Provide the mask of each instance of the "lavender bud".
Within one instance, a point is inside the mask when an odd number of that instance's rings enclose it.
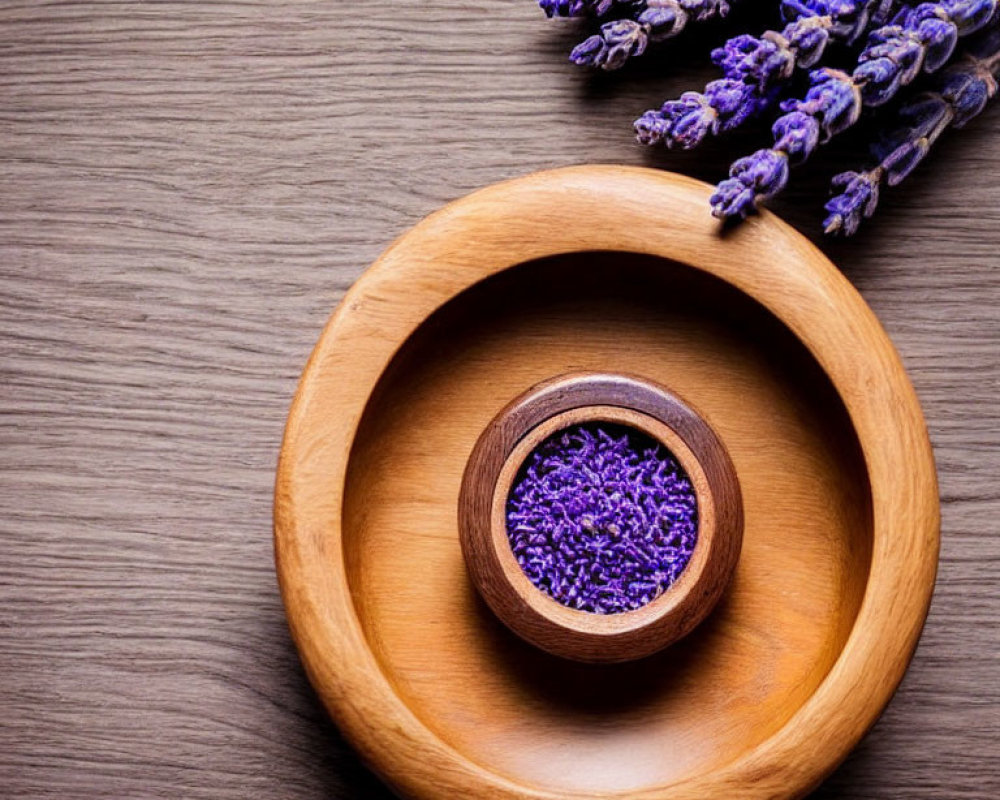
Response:
[[[996,81],[988,73],[972,74],[966,71],[956,70],[944,75],[939,85],[939,91],[943,100],[951,107],[954,117],[951,122],[952,127],[961,128],[973,118],[981,113],[991,98],[996,94],[997,88]]]
[[[599,17],[604,16],[608,13],[617,5],[629,5],[633,4],[632,0],[539,0],[539,5],[548,17],[579,17],[586,16]]]
[[[965,36],[982,28],[993,18],[997,8],[996,3],[991,0],[946,0],[942,4],[946,10],[948,18],[958,27],[959,36]],[[930,14],[930,10],[923,12]]]
[[[605,45],[601,36],[595,34],[574,47],[570,55],[570,59],[574,64],[590,66],[595,65],[602,56],[605,50]]]
[[[723,0],[616,0],[616,7],[628,7],[631,17],[604,23],[598,33],[576,47],[571,54],[571,60],[578,65],[594,67],[610,71],[620,68],[630,58],[642,55],[650,42],[659,42],[676,36],[685,29],[689,21],[703,22],[727,15],[730,5]]]
[[[855,123],[860,115],[862,104],[860,92],[851,77],[839,70],[823,68],[810,73],[810,88],[803,100],[793,99],[781,103],[781,110],[788,112],[801,112],[819,119],[825,141],[841,132]],[[804,157],[810,155],[811,151],[803,154]]]
[[[769,39],[743,35],[728,40],[723,46],[712,51],[711,58],[729,79],[751,83],[756,83],[765,88],[773,82],[783,80],[790,76],[795,66],[795,56],[789,48]]]
[[[746,186],[740,179],[727,179],[718,185],[715,192],[710,199],[714,215],[722,219],[739,218],[744,218],[755,210],[755,194],[753,189]]]
[[[714,112],[716,124],[711,132],[716,133],[737,127],[760,110],[764,102],[754,87],[740,81],[728,79],[721,79],[707,84],[704,98]]]
[[[570,60],[579,65],[596,67],[606,70],[614,70],[620,68],[631,56],[643,54],[648,43],[648,30],[635,20],[623,19],[606,23],[601,26],[600,33],[590,37],[571,51]]]
[[[801,112],[793,112],[778,119],[772,127],[772,133],[775,139],[775,149],[787,153],[793,164],[803,160],[817,147],[820,134],[820,124],[815,118]]]
[[[940,19],[933,18],[922,21],[915,32],[923,49],[923,57],[922,66],[918,63],[904,80],[904,84],[910,82],[920,71],[933,72],[941,68],[953,54],[960,35],[960,29],[950,22]]]
[[[823,18],[812,17],[804,19],[796,24],[790,24],[782,33],[788,43],[789,49],[795,53],[794,65],[803,68],[809,68],[816,64],[822,57],[831,38],[831,29],[818,21]],[[770,32],[766,32],[761,38],[769,38]],[[846,42],[850,40],[845,37],[840,37]]]
[[[787,182],[789,169],[787,156],[783,152],[765,149],[735,161],[730,170],[730,179],[720,183],[710,200],[714,215],[720,218],[745,217],[755,209],[758,201],[774,195],[782,190]]]
[[[637,139],[642,144],[652,145],[663,141],[668,133],[668,122],[660,112],[655,110],[649,110],[634,122],[634,126]]]
[[[678,101],[670,101],[665,104],[659,116],[663,123],[666,137],[670,146],[678,145],[683,149],[689,149],[697,145],[712,129],[716,122],[714,110],[703,96],[694,92],[685,92]]]
[[[653,42],[659,42],[677,35],[685,26],[688,20],[688,15],[680,9],[672,5],[661,7],[654,7],[650,2],[650,7],[637,17],[637,22],[648,31],[649,40]]]
[[[879,197],[879,180],[869,173],[845,172],[834,177],[832,183],[833,189],[840,189],[841,193],[826,203],[826,210],[830,213],[824,224],[825,232],[829,234],[835,233],[850,236],[856,232],[863,218],[871,216],[877,205]]]

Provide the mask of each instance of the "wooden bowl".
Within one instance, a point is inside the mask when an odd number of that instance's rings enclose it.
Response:
[[[458,507],[460,542],[471,579],[496,616],[523,639],[553,654],[586,662],[619,663],[649,655],[687,635],[717,605],[735,570],[742,539],[743,513],[739,486],[734,467],[719,438],[697,413],[668,390],[635,377],[601,373],[565,375],[545,382],[514,399],[488,424],[473,450],[464,473]],[[571,426],[591,422],[613,423],[643,432],[671,452],[692,482],[699,512],[698,538],[691,560],[678,580],[657,598],[636,610],[614,614],[596,614],[569,608],[539,591],[520,568],[509,545],[505,512],[507,500],[516,476],[530,453],[552,435]]]
[[[401,795],[417,798],[689,800],[798,798],[813,789],[861,738],[890,699],[917,642],[932,592],[938,549],[938,504],[933,460],[918,403],[894,348],[869,308],[836,268],[800,235],[768,213],[726,231],[705,211],[711,187],[673,174],[619,167],[578,167],[530,176],[480,191],[431,216],[394,244],[348,293],[323,333],[303,376],[286,429],[276,481],[275,538],[278,575],[292,634],[319,698],[364,759]],[[571,372],[621,373],[667,387],[693,406],[723,442],[739,477],[744,511],[743,545],[734,576],[717,607],[692,633],[658,654],[621,664],[584,664],[551,655],[515,636],[483,602],[468,576],[458,533],[458,503],[464,469],[480,435],[507,403],[545,380]]]

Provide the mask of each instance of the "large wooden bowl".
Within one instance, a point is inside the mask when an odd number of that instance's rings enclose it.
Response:
[[[293,636],[318,695],[367,763],[403,796],[419,798],[619,798],[623,800],[802,797],[818,784],[860,739],[889,701],[915,647],[932,593],[938,546],[938,503],[932,455],[916,397],[890,341],[857,292],[813,246],[769,213],[726,232],[705,211],[709,187],[685,178],[636,168],[580,167],[539,174],[482,190],[428,218],[396,243],[352,288],[326,328],[305,371],[286,429],[276,484],[275,540],[279,580]],[[666,387],[694,406],[723,441],[737,472],[746,516],[742,551],[733,580],[719,605],[693,633],[654,656],[624,664],[580,664],[550,655],[519,639],[494,617],[467,577],[458,535],[458,500],[464,468],[477,439],[499,410],[527,389],[558,374],[587,371],[629,373]]]

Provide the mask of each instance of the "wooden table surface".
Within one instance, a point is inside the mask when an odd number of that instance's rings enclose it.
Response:
[[[546,22],[531,0],[425,0],[421,2],[21,2],[0,4],[0,527],[0,797],[388,798],[327,721],[305,679],[286,630],[272,566],[271,489],[280,436],[296,380],[322,324],[347,287],[393,238],[438,206],[486,183],[546,167],[592,161],[660,165],[714,181],[730,158],[763,142],[760,133],[740,134],[697,153],[650,153],[631,142],[630,122],[640,111],[711,76],[704,36],[694,36],[620,76],[592,79],[563,60],[580,28],[572,22]],[[853,242],[822,244],[873,305],[903,355],[924,405],[939,464],[943,510],[942,561],[932,613],[910,673],[879,725],[815,797],[950,800],[1000,797],[1000,587],[1000,490],[1000,203],[1000,109],[993,109],[962,133],[942,139],[935,157],[885,200],[879,215]],[[796,176],[794,187],[775,209],[815,239],[828,176],[863,160],[862,140],[849,136]]]

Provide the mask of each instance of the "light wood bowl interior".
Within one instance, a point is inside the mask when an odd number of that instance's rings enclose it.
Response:
[[[712,276],[664,259],[624,253],[580,253],[524,264],[463,292],[427,321],[395,357],[368,404],[351,452],[344,496],[343,543],[349,584],[359,621],[386,677],[419,720],[450,745],[490,771],[531,785],[565,791],[628,791],[672,783],[725,765],[771,736],[811,697],[842,651],[864,595],[872,554],[870,486],[851,423],[829,381],[795,336],[753,300]],[[623,371],[666,384],[697,407],[725,443],[742,483],[746,516],[743,551],[729,592],[711,617],[686,639],[645,661],[609,666],[578,665],[543,653],[510,633],[483,604],[467,578],[458,539],[456,509],[464,466],[479,434],[506,402],[547,378],[570,371]]]

